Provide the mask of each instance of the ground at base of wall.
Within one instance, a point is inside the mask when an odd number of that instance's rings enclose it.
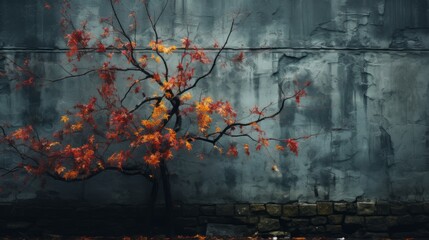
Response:
[[[335,237],[322,237],[318,236],[306,237],[283,237],[285,238],[277,237],[238,237],[216,236],[218,237],[210,236],[204,236],[200,235],[196,236],[181,236],[167,237],[162,235],[150,237],[146,236],[118,236],[114,237],[102,236],[94,236],[90,237],[86,236],[72,236],[50,235],[40,237],[36,237],[22,236],[10,235],[12,236],[6,236],[0,237],[0,239],[7,240],[17,239],[30,240],[37,240],[41,239],[46,240],[159,240],[163,239],[180,240],[352,240],[369,239],[392,240],[400,239],[409,240],[427,240],[427,238],[366,238],[357,238]]]
[[[308,239],[324,239],[322,238],[335,239],[345,237],[345,239],[429,239],[429,202],[386,202],[378,201],[336,202],[328,201],[312,203],[300,203],[296,202],[277,204],[272,203],[266,204],[241,203],[229,204],[176,204],[172,212],[171,228],[167,227],[165,210],[163,206],[132,205],[95,205],[83,203],[54,201],[40,201],[38,202],[27,202],[5,203],[0,204],[0,236],[31,237],[44,237],[67,236],[163,236],[168,232],[172,232],[176,235],[191,236],[222,236],[226,235],[246,238],[250,236],[263,239],[271,238],[284,239],[304,236]]]

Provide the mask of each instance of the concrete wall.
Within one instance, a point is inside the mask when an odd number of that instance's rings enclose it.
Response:
[[[158,26],[162,38],[181,39],[189,28],[192,39],[203,46],[211,46],[215,40],[222,42],[228,31],[232,16],[238,15],[238,23],[224,57],[231,57],[243,50],[247,56],[243,64],[217,69],[196,93],[207,93],[217,98],[231,101],[241,114],[246,114],[251,107],[278,101],[279,90],[294,80],[313,82],[308,94],[298,108],[292,101],[278,119],[263,124],[269,135],[284,138],[314,134],[318,135],[300,143],[300,155],[260,152],[234,159],[209,153],[205,160],[198,160],[194,154],[182,154],[170,162],[174,199],[189,203],[256,202],[273,202],[331,200],[353,200],[358,197],[387,200],[421,201],[429,199],[429,67],[429,0],[263,0],[259,1],[241,0],[178,0],[170,2]],[[53,3],[50,12],[43,8],[43,0],[0,1],[0,54],[13,59],[32,58],[32,65],[40,76],[52,79],[65,74],[60,66],[70,68],[63,50],[65,46],[63,37],[59,30],[58,6]],[[0,121],[16,126],[32,123],[44,134],[52,133],[59,124],[59,116],[68,107],[89,97],[93,93],[86,91],[97,84],[89,76],[40,88],[17,92],[7,78],[0,78]],[[70,184],[48,181],[42,187],[39,180],[23,181],[11,178],[1,178],[0,201],[8,202],[17,199],[74,199],[98,202],[137,203],[146,199],[150,190],[144,179],[137,177],[125,177],[118,174],[103,174],[87,182]],[[111,14],[106,0],[75,0],[73,19],[77,22],[89,18],[90,24],[96,24],[99,18]],[[153,37],[145,21],[139,30],[138,41],[147,42]],[[0,164],[7,166],[15,160],[13,155],[5,153],[0,156]],[[136,14],[142,14],[141,4],[127,2],[127,8],[139,7]],[[198,151],[210,152],[211,146],[193,147]],[[122,10],[119,16],[125,20],[129,12]],[[272,164],[278,164],[280,172],[271,171]],[[9,68],[3,59],[0,70]],[[152,1],[152,9],[159,7],[158,1]],[[97,62],[85,60],[81,66]]]

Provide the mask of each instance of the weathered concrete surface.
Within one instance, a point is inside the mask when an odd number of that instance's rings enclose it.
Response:
[[[188,27],[191,31],[191,35],[197,43],[210,43],[227,33],[231,17],[237,17],[238,27],[229,47],[259,47],[364,48],[423,49],[428,48],[429,30],[428,10],[429,6],[428,0],[364,0],[360,1],[348,0],[266,0],[260,1],[238,0],[233,1],[225,0],[176,0],[170,2],[159,24],[161,36],[180,38],[185,35]],[[28,48],[45,47],[64,47],[64,41],[59,33],[59,5],[51,2],[52,7],[49,11],[43,8],[43,1],[21,0],[17,1],[0,1],[0,45],[8,47],[24,47]],[[86,19],[97,23],[99,17],[111,16],[108,0],[74,0],[72,3],[74,10],[72,15],[77,23]],[[141,16],[144,12],[139,1],[126,1],[126,8],[131,9],[135,8],[137,14]],[[152,35],[148,29],[148,21],[144,21],[139,29],[142,39],[149,40]],[[153,12],[157,13],[164,1],[150,1]],[[128,11],[122,11],[118,14],[125,21],[129,21]]]
[[[244,47],[246,58],[245,63],[217,69],[194,94],[209,94],[218,99],[229,99],[242,115],[256,104],[262,106],[278,100],[280,88],[288,90],[292,81],[302,82],[310,80],[313,84],[299,106],[292,102],[277,120],[263,123],[268,135],[284,138],[317,134],[316,136],[301,142],[299,155],[260,152],[234,159],[213,153],[209,145],[193,146],[199,151],[209,153],[205,160],[196,159],[194,154],[182,154],[169,163],[175,199],[187,202],[272,202],[330,200],[353,200],[357,197],[376,199],[417,201],[428,199],[429,172],[429,67],[429,1],[388,0],[362,1],[343,0],[331,1],[310,0],[300,1],[203,1],[171,1],[159,25],[161,35],[179,39],[185,35],[188,25],[197,42],[210,47],[216,39],[221,43],[228,30],[232,15],[240,10],[239,23],[231,39],[230,47],[238,48],[226,51],[222,57],[233,57]],[[42,2],[28,1],[0,1],[0,38],[1,54],[16,60],[29,56],[39,75],[52,79],[64,74],[59,65],[69,66],[63,52],[48,49],[64,47],[64,41],[57,25],[59,17],[56,7],[49,11],[43,9]],[[42,134],[52,133],[58,126],[59,115],[78,101],[83,101],[94,93],[81,89],[90,89],[97,85],[95,74],[86,77],[63,82],[43,88],[16,92],[8,79],[0,78],[0,121],[6,121],[17,127],[30,123],[37,126]],[[69,184],[48,181],[42,189],[39,181],[30,181],[24,186],[21,180],[1,179],[0,201],[10,201],[16,199],[51,198],[78,199],[90,201],[132,203],[144,200],[150,191],[143,178],[103,174],[85,183]],[[91,15],[89,20],[97,22],[98,17],[111,15],[108,7],[97,1],[80,1],[74,18],[78,22]],[[0,164],[7,167],[14,158],[11,154],[1,154]],[[147,42],[152,35],[143,23],[140,41]],[[280,167],[279,174],[271,171],[273,163]],[[7,65],[0,63],[0,70],[9,69]],[[122,11],[120,15],[126,20],[128,12]],[[85,60],[82,66],[97,62]]]

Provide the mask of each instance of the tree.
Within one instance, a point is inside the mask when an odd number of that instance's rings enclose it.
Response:
[[[35,127],[30,125],[15,129],[10,129],[6,126],[0,126],[1,134],[0,143],[7,145],[21,160],[16,166],[4,170],[3,176],[20,170],[36,176],[46,176],[60,181],[73,182],[87,180],[105,171],[117,171],[127,175],[141,175],[153,183],[151,202],[155,202],[158,189],[158,181],[162,181],[167,212],[171,213],[173,203],[170,188],[168,162],[182,150],[192,151],[195,141],[201,141],[212,145],[214,149],[227,156],[236,157],[241,152],[249,156],[253,148],[250,144],[222,146],[221,138],[245,138],[254,144],[255,150],[269,147],[270,142],[277,142],[275,149],[283,151],[287,148],[294,154],[298,154],[298,138],[280,139],[268,137],[260,126],[261,122],[274,118],[282,112],[287,101],[293,99],[299,104],[301,97],[306,95],[305,89],[310,83],[301,84],[296,83],[292,93],[288,94],[282,91],[283,98],[278,102],[262,107],[256,106],[248,111],[248,115],[239,117],[230,102],[226,100],[216,100],[209,96],[201,96],[197,98],[193,95],[203,81],[207,80],[216,67],[235,27],[234,18],[222,44],[214,44],[215,55],[211,57],[206,50],[193,43],[189,36],[183,36],[180,47],[165,44],[157,29],[157,24],[168,3],[164,5],[157,17],[152,16],[147,1],[142,2],[154,39],[147,43],[138,43],[136,33],[141,18],[134,12],[129,12],[130,24],[127,28],[118,15],[117,8],[120,4],[120,0],[108,0],[113,13],[111,17],[101,19],[97,27],[99,31],[90,30],[86,21],[78,25],[70,18],[71,5],[69,1],[64,0],[61,12],[63,17],[61,22],[68,48],[67,55],[68,60],[73,66],[69,75],[52,80],[48,80],[34,74],[29,59],[21,63],[9,59],[18,77],[16,86],[17,90],[24,88],[35,88],[96,73],[98,77],[99,85],[94,95],[84,103],[76,103],[73,109],[65,109],[59,120],[63,126],[52,136],[41,136]],[[94,56],[103,57],[99,67],[83,71],[77,66],[82,59],[89,59]],[[245,56],[243,52],[229,60],[234,64],[243,62]],[[149,46],[150,55],[142,53],[137,49]],[[113,65],[113,60],[121,60],[121,65]],[[175,59],[171,53],[180,53],[180,57]],[[274,112],[270,110],[276,103],[278,107]],[[50,10],[51,6],[45,2],[45,9]],[[273,171],[278,171],[277,166],[273,166]],[[156,70],[159,65],[162,71]]]

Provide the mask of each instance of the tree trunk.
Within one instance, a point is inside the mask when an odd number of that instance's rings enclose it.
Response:
[[[169,235],[174,235],[173,218],[173,202],[171,193],[171,189],[169,175],[168,169],[166,163],[164,159],[163,158],[160,162],[160,169],[163,186],[164,198],[166,210],[166,224],[167,230]]]
[[[154,178],[152,183],[153,185],[152,186],[150,200],[150,212],[148,217],[147,220],[146,226],[148,226],[150,235],[154,234],[154,228],[155,210],[158,191],[159,186],[157,178]]]

